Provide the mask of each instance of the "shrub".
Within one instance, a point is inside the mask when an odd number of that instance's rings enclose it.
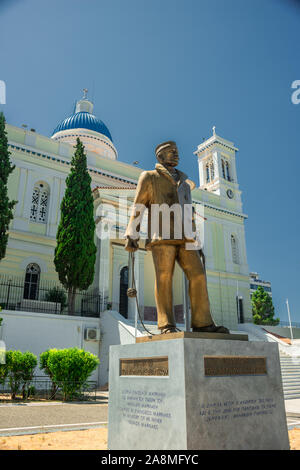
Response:
[[[64,400],[71,399],[78,395],[83,388],[91,374],[95,370],[99,363],[99,359],[91,353],[77,348],[69,348],[60,350],[52,349],[45,352],[42,361],[43,369],[50,377],[53,383],[60,387],[63,392]]]
[[[37,364],[37,357],[32,353],[28,351],[23,353],[20,351],[6,351],[6,361],[8,381],[9,381],[11,392],[11,398],[14,399],[21,388],[23,398],[25,399],[28,395],[28,388],[29,384],[32,379],[35,368]]]
[[[4,384],[6,380],[8,372],[7,364],[5,362],[4,364],[0,363],[0,384]]]
[[[260,285],[252,296],[251,303],[252,301],[252,308],[253,320],[255,324],[268,325],[277,325],[281,319],[274,317],[275,312],[271,296],[266,292],[264,290]]]
[[[46,292],[45,296],[45,300],[48,301],[58,303],[60,303],[61,307],[61,313],[67,305],[67,297],[63,289],[61,289],[58,287],[54,287],[47,292]]]
[[[50,353],[50,350],[47,350],[40,354],[40,358],[39,365],[40,369],[43,370],[46,375],[48,375],[52,383],[51,394],[51,399],[54,399],[57,391],[58,387],[54,380],[53,375],[51,371],[48,366],[48,361]]]

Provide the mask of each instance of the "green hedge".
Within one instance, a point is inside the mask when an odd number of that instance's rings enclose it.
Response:
[[[24,399],[28,397],[28,388],[33,377],[34,371],[37,365],[37,357],[32,353],[28,351],[23,353],[17,350],[18,351],[6,351],[6,364],[1,365],[2,373],[0,376],[4,376],[4,380],[8,380],[10,386],[11,394],[11,398],[14,399],[16,398],[16,394],[21,391]]]
[[[75,398],[83,389],[88,379],[100,362],[96,356],[89,352],[76,348],[70,348],[60,350],[54,349],[48,350],[40,355],[40,368],[48,375],[51,380],[53,385],[53,389],[60,387],[63,392],[64,400]]]
[[[64,400],[73,399],[83,391],[88,379],[100,362],[96,356],[89,352],[76,348],[70,348],[61,350],[51,349],[41,353],[39,360],[39,366],[50,379],[52,383],[52,391],[51,396],[53,399],[57,390],[60,387],[63,393]],[[17,394],[21,392],[24,400],[28,397],[32,388],[31,383],[37,363],[37,357],[32,353],[28,351],[24,352],[11,350],[5,352],[6,364],[0,364],[0,384],[9,383],[11,394],[11,398],[15,399]]]

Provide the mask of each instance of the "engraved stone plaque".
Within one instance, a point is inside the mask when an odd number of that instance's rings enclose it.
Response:
[[[256,450],[289,450],[289,442],[278,347],[277,343],[211,339],[183,337],[176,339],[135,344],[115,345],[110,347],[109,374],[108,450],[177,450]]]
[[[243,375],[260,375],[267,374],[266,357],[256,356],[204,356],[204,368],[205,376],[220,376]]]
[[[124,359],[120,358],[120,376],[169,376],[168,356],[164,356],[162,357],[156,357],[134,358],[128,358]]]

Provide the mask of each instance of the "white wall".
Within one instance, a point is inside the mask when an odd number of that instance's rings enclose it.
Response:
[[[89,379],[97,381],[98,385],[104,385],[108,383],[109,361],[109,349],[110,345],[128,344],[135,342],[135,328],[116,311],[106,311],[101,314],[101,319],[97,318],[89,318],[74,316],[48,314],[1,310],[0,317],[4,319],[0,331],[0,340],[4,340],[6,350],[13,350],[30,351],[39,357],[41,353],[50,348],[55,348],[59,349],[75,347],[88,351],[96,355],[100,360],[100,365]],[[100,342],[88,341],[84,341],[84,332],[87,327],[94,328],[100,328]],[[43,375],[42,371],[36,368],[36,375]],[[143,335],[138,331],[137,332],[138,337]]]
[[[124,317],[115,311],[109,310],[101,313],[101,334],[100,357],[100,386],[104,385],[108,383],[109,369],[109,348],[111,345],[128,344],[135,343],[135,330]],[[137,332],[137,336],[143,336],[138,330]]]
[[[74,316],[48,314],[1,310],[0,315],[3,319],[2,328],[2,340],[5,342],[6,350],[20,350],[24,352],[28,350],[38,356],[44,351],[50,348],[55,348],[59,349],[75,347],[88,351],[99,357],[99,353],[100,343],[95,341],[84,341],[84,332],[87,327],[96,328],[100,328],[100,318],[89,318]],[[89,379],[99,382],[99,373],[100,369],[98,366]],[[37,368],[36,375],[43,375],[41,371]]]

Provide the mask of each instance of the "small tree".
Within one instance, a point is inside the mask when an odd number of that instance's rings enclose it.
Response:
[[[11,398],[14,399],[21,388],[23,399],[27,398],[28,387],[33,376],[35,368],[37,364],[37,357],[32,353],[28,351],[23,353],[17,350],[6,351],[6,358],[7,374],[10,386],[11,392]]]
[[[0,113],[0,261],[5,257],[8,238],[8,231],[10,222],[13,217],[13,208],[17,201],[9,200],[7,184],[9,175],[11,174],[15,167],[10,161],[10,153],[8,150],[8,146],[7,135],[5,129],[5,118],[3,113]]]
[[[252,296],[251,303],[252,301],[252,309],[253,319],[255,324],[268,325],[276,325],[280,322],[279,318],[274,318],[275,311],[273,304],[272,299],[268,293],[260,286],[259,286]]]
[[[55,350],[47,350],[40,354],[40,366],[39,364],[40,369],[44,371],[46,375],[48,375],[52,383],[51,394],[51,399],[54,399],[58,388],[57,384],[56,384],[52,373],[50,368],[48,366],[48,360],[50,355],[50,351],[57,351]]]
[[[0,384],[4,384],[6,379],[7,374],[6,357],[5,349],[2,349],[0,343]],[[0,318],[0,328],[1,328],[3,320],[3,318]],[[0,305],[0,313],[2,309]]]
[[[55,286],[47,292],[46,292],[45,296],[45,300],[51,302],[59,303],[60,305],[60,313],[62,313],[67,304],[67,297],[63,289],[59,289],[61,288]]]
[[[60,387],[62,389],[65,400],[74,398],[83,388],[92,372],[95,370],[99,363],[99,359],[91,353],[77,348],[71,348],[62,350],[52,349],[47,351],[41,355],[42,359],[40,363],[43,369],[49,376],[53,384]]]
[[[78,138],[71,164],[71,170],[69,175],[66,180],[66,191],[61,206],[61,216],[57,234],[57,245],[55,251],[54,263],[61,283],[68,291],[68,314],[73,316],[74,312],[76,290],[85,290],[92,284],[94,277],[94,268],[96,256],[96,247],[94,241],[95,228],[93,199],[91,189],[91,178],[87,169],[87,161],[82,142]]]
[[[4,385],[3,384],[5,383],[8,372],[8,370],[6,362],[6,354],[5,349],[2,350],[0,345],[0,384]],[[1,327],[3,320],[3,318],[0,318],[0,327]],[[2,309],[0,305],[0,313]]]

